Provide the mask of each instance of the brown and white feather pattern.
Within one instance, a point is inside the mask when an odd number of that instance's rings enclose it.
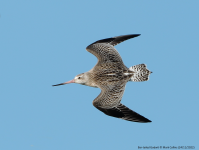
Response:
[[[128,108],[120,103],[124,92],[126,83],[132,79],[136,73],[135,71],[141,71],[136,74],[142,74],[143,68],[138,66],[136,67],[132,67],[132,69],[128,69],[124,64],[120,55],[114,47],[116,45],[126,40],[140,35],[136,34],[134,35],[128,35],[115,37],[101,40],[93,43],[86,48],[86,50],[94,55],[98,58],[98,61],[94,68],[87,72],[89,77],[89,81],[87,85],[95,87],[100,87],[101,91],[100,95],[93,101],[93,105],[98,109],[108,115],[114,117],[136,122],[151,122],[151,121]],[[139,77],[136,77],[136,80],[139,80]]]
[[[129,70],[133,71],[134,72],[135,72],[131,78],[130,82],[131,81],[140,82],[141,81],[145,81],[149,80],[149,76],[152,72],[147,69],[145,64],[138,64],[140,65],[136,65],[129,68]]]
[[[126,35],[100,40],[93,43],[86,48],[86,50],[94,55],[98,58],[98,61],[94,68],[87,72],[77,75],[73,80],[59,84],[53,85],[54,86],[62,85],[70,83],[77,83],[93,87],[97,87],[101,89],[101,92],[97,98],[93,101],[93,105],[98,109],[107,115],[114,117],[120,118],[125,120],[137,122],[151,122],[151,121],[135,112],[120,103],[124,92],[126,83],[129,81],[146,81],[151,72],[147,68],[146,70],[146,65],[142,64],[134,66],[128,69],[124,64],[120,55],[114,46],[126,40],[139,36],[141,34],[133,34],[131,35]]]
[[[92,69],[98,69],[106,67],[106,69],[112,69],[112,66],[115,70],[116,68],[120,69],[124,69],[128,70],[128,69],[124,64],[120,55],[117,51],[112,45],[103,43],[98,43],[90,45],[85,49],[97,57],[98,58],[98,62],[94,68]]]

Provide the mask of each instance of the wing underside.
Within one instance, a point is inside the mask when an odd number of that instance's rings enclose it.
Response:
[[[137,122],[144,123],[151,122],[150,120],[139,114],[133,111],[124,105],[120,103],[118,106],[108,109],[107,108],[97,107],[96,108],[101,111],[107,115],[118,118],[123,119],[128,121]]]
[[[106,39],[99,40],[91,44],[92,45],[93,44],[100,43],[104,43],[109,44],[113,46],[114,46],[122,42],[135,37],[140,36],[140,34],[132,34],[128,35],[123,35],[110,38],[106,38]]]
[[[119,68],[126,68],[119,53],[118,52],[114,47],[116,45],[122,42],[131,38],[133,38],[138,36],[141,34],[133,34],[131,35],[127,35],[119,36],[111,38],[103,39],[95,42],[89,45],[86,49],[86,50],[94,55],[98,58],[98,62],[96,66],[100,66],[102,64],[108,63],[108,64],[113,66],[114,65],[119,66]]]
[[[98,62],[92,71],[98,72],[98,74],[94,77],[98,77],[101,79],[95,80],[98,84],[98,86],[101,90],[101,92],[99,96],[93,101],[93,105],[99,110],[106,114],[107,115],[114,117],[119,118],[130,121],[137,122],[151,122],[150,120],[133,111],[122,104],[120,102],[122,98],[125,88],[126,82],[128,82],[130,78],[123,78],[127,75],[125,73],[129,74],[129,70],[124,64],[120,55],[114,47],[116,45],[126,40],[139,36],[141,34],[133,34],[131,35],[127,35],[119,36],[111,38],[103,39],[95,42],[89,45],[86,49],[86,50],[94,55],[98,58]],[[105,75],[109,76],[111,75],[110,79],[106,77],[105,76]],[[102,76],[100,76],[100,73],[102,73]],[[103,80],[106,79],[105,81]]]
[[[100,87],[102,91],[101,92],[99,96],[93,101],[93,105],[99,110],[106,114],[107,115],[114,117],[123,119],[129,121],[146,123],[147,122],[151,122],[150,120],[144,117],[130,109],[124,105],[119,102],[121,101],[125,88],[125,83],[126,85],[125,81],[123,84],[117,84],[111,87],[106,86],[104,87]]]

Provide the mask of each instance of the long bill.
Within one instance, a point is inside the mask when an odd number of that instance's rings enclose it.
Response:
[[[62,83],[54,85],[51,86],[57,86],[67,84],[71,83],[75,83],[74,79],[72,80],[71,80],[67,82]]]

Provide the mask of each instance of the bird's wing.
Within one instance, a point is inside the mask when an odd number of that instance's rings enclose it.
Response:
[[[117,66],[121,67],[125,67],[123,63],[122,59],[120,55],[114,47],[116,45],[122,42],[131,38],[133,38],[138,36],[141,34],[134,34],[130,35],[126,35],[114,37],[113,38],[103,39],[95,42],[89,45],[86,49],[86,50],[94,55],[98,58],[98,62],[97,65],[103,65],[105,63],[110,65],[117,64]]]
[[[95,107],[107,115],[114,117],[120,118],[128,121],[137,122],[144,123],[151,122],[150,120],[135,112],[130,109],[124,105],[120,103],[121,104],[119,104],[116,106],[112,108],[107,109],[109,108]]]
[[[132,34],[128,35],[123,35],[110,38],[106,38],[106,39],[99,40],[91,44],[92,45],[93,44],[100,43],[104,43],[109,44],[113,46],[114,46],[124,41],[135,37],[140,36],[140,34]]]
[[[93,105],[99,110],[106,114],[107,115],[114,117],[120,118],[126,120],[136,122],[151,122],[151,121],[135,112],[131,110],[122,104],[120,102],[122,98],[125,88],[125,84],[127,83],[123,83],[123,85],[120,81],[120,84],[117,84],[113,86],[101,86],[101,92],[99,96],[93,101]]]
[[[99,94],[97,98],[94,99],[93,104],[96,107],[107,108],[111,108],[118,105],[119,104],[121,100],[125,89],[126,81],[124,83],[124,81],[122,82],[121,80],[121,82],[113,84],[105,85],[100,85],[99,88],[101,89],[101,93]]]

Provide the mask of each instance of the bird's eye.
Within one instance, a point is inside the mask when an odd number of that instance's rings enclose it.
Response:
[[[81,77],[78,77],[79,80]]]

